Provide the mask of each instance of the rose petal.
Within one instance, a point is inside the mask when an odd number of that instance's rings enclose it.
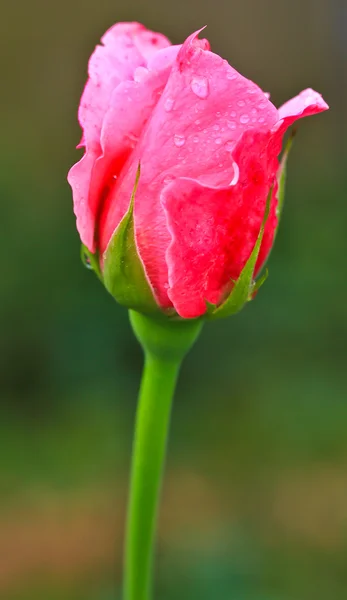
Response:
[[[285,120],[286,124],[287,128],[296,120],[303,117],[317,114],[328,109],[329,107],[320,94],[310,88],[303,91],[298,95],[288,101],[279,108],[279,118]]]
[[[101,253],[105,250],[112,234],[127,209],[129,202],[129,198],[127,194],[124,179],[133,187],[135,179],[132,180],[131,172],[123,171],[124,166],[137,144],[143,129],[151,115],[167,81],[170,70],[179,50],[179,46],[172,46],[159,51],[149,62],[148,68],[139,81],[125,82],[119,85],[113,93],[111,103],[104,119],[101,135],[102,154],[95,163],[92,175],[90,194],[91,203],[97,204],[97,198],[104,195],[105,201],[104,205],[99,200],[100,232],[100,245]],[[121,187],[120,197],[115,202],[115,197]],[[138,163],[135,159],[133,163],[136,172]],[[106,185],[107,194],[103,194],[103,190]]]
[[[91,179],[91,172],[95,161],[101,153],[100,138],[103,119],[108,108],[113,91],[122,81],[132,79],[135,69],[139,66],[145,66],[150,58],[161,48],[170,44],[164,36],[150,32],[142,25],[138,23],[118,23],[108,30],[102,39],[103,45],[97,46],[90,59],[88,68],[89,78],[82,95],[78,115],[80,124],[83,130],[83,136],[82,141],[86,148],[86,155],[69,171],[68,180],[73,189],[74,208],[77,219],[77,227],[83,242],[91,251],[95,251],[94,234],[94,224],[96,209],[95,201],[90,204],[89,197],[89,190]]]
[[[278,156],[282,149],[283,137],[286,131],[297,119],[313,115],[328,109],[328,106],[320,94],[311,89],[307,89],[280,107],[278,111],[280,119],[277,124],[273,127],[269,141],[267,151],[269,163],[269,172],[273,172],[278,169]],[[255,272],[256,275],[258,270],[265,262],[271,249],[271,245],[269,246],[263,243],[261,247]],[[278,182],[276,177],[274,184],[274,193],[277,195]]]
[[[168,295],[178,313],[185,318],[193,318],[202,315],[206,310],[205,300],[214,304],[219,304],[232,287],[232,280],[237,280],[252,251],[259,232],[265,209],[266,199],[273,181],[272,162],[266,154],[268,135],[245,133],[236,150],[235,155],[240,171],[238,182],[232,186],[221,188],[208,187],[195,180],[184,178],[175,179],[162,193],[162,201],[165,211],[171,238],[166,254],[169,276],[169,286]],[[277,201],[274,194],[261,248],[261,254],[258,258],[256,271],[271,247],[277,221],[275,211]]]

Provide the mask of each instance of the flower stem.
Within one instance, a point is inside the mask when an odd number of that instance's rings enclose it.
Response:
[[[202,324],[198,321],[174,321],[158,320],[130,311],[130,318],[135,334],[143,347],[145,355],[144,369],[137,410],[133,450],[132,467],[126,534],[124,588],[124,600],[151,600],[151,583],[153,552],[158,505],[173,396],[182,359],[199,334]]]

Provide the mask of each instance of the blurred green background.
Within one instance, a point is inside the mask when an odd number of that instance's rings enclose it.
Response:
[[[347,408],[346,353],[347,320],[346,235],[346,104],[347,14],[345,0],[174,0],[128,0],[16,1],[3,6],[0,27],[1,105],[0,190],[1,196],[0,405],[0,597],[6,600],[108,600],[119,597],[123,527],[136,396],[143,357],[129,327],[126,311],[115,303],[90,272],[82,267],[66,172],[80,154],[74,149],[81,136],[75,116],[90,54],[105,29],[117,20],[138,20],[178,42],[204,24],[213,49],[270,93],[277,106],[309,85],[322,93],[332,109],[327,113],[301,122],[290,161],[285,213],[270,264],[270,278],[256,299],[238,317],[208,325],[184,365],[174,408],[161,513],[157,568],[157,600],[339,600],[347,597]]]

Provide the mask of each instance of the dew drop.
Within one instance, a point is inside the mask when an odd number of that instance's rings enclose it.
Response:
[[[130,147],[133,148],[135,147],[138,141],[138,137],[132,133],[128,133],[130,134],[127,134],[127,139],[128,137]]]
[[[226,151],[231,152],[232,152],[235,146],[234,142],[230,141],[227,141],[225,145],[225,147]]]
[[[247,92],[252,95],[253,94],[255,94],[257,90],[255,87],[252,87],[248,88]]]
[[[228,72],[226,76],[228,80],[232,80],[236,79],[237,75],[236,72],[232,71],[228,71]]]
[[[222,144],[222,138],[216,138],[215,141],[216,144],[218,145]]]
[[[94,270],[93,269],[90,258],[86,252],[82,252],[81,258],[82,260],[83,265],[88,269],[90,270]]]
[[[240,99],[237,103],[239,107],[243,107],[245,105],[245,101],[241,99],[241,101]]]
[[[256,108],[252,108],[251,110],[251,114],[252,114],[256,115],[257,113],[257,109]]]
[[[193,77],[192,81],[191,82],[191,89],[195,95],[201,99],[206,99],[209,94],[209,85],[208,81],[206,77]]]
[[[232,130],[235,130],[236,128],[236,123],[233,121],[228,121],[227,124],[228,128]]]
[[[220,127],[218,124],[215,124],[213,127],[213,128],[215,131],[219,131]]]
[[[183,135],[175,134],[174,137],[174,143],[176,147],[182,147],[185,143],[185,136]]]
[[[259,124],[260,123],[263,123],[265,120],[266,119],[262,116],[261,115],[258,119]]]
[[[266,102],[262,101],[258,104],[259,109],[263,109],[266,108],[267,104]]]
[[[235,118],[236,116],[236,111],[231,111],[230,113],[230,117]]]
[[[175,181],[175,176],[169,174],[164,177],[163,182],[166,186],[167,185],[173,181],[174,179]]]
[[[165,101],[164,106],[164,108],[166,112],[170,112],[172,109],[174,104],[174,100],[172,98],[168,97]]]
[[[245,124],[247,124],[249,122],[250,118],[247,114],[242,114],[240,117],[240,123]]]
[[[194,136],[193,139],[193,143],[198,143],[199,141],[199,137],[198,136]]]
[[[195,124],[198,125],[202,122],[198,119],[196,121],[195,119]]]

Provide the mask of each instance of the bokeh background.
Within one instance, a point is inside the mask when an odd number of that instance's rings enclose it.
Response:
[[[138,20],[178,42],[204,24],[213,48],[270,93],[278,105],[309,85],[322,93],[331,107],[330,112],[301,122],[290,160],[285,213],[270,264],[270,277],[258,297],[237,317],[207,326],[184,365],[174,408],[161,512],[156,581],[158,600],[341,600],[347,597],[347,403],[346,358],[347,321],[346,232],[346,105],[347,13],[345,0],[147,0],[59,0],[18,0],[3,6],[0,24],[1,107],[0,184],[1,217],[0,376],[0,597],[6,600],[109,600],[120,597],[121,555],[133,422],[143,356],[129,329],[126,311],[115,303],[90,272],[82,267],[66,172],[80,155],[74,148],[80,137],[76,113],[89,55],[105,29],[118,20]]]

